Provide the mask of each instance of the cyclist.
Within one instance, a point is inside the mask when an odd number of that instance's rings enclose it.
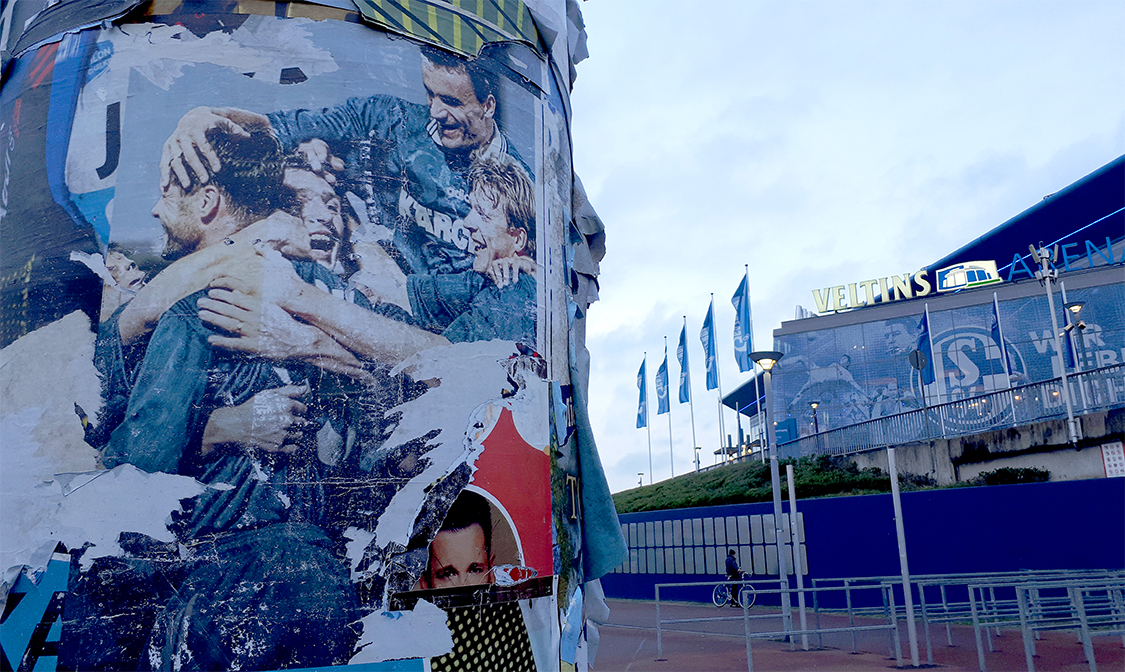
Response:
[[[728,580],[735,581],[742,581],[742,573],[735,558],[736,554],[735,549],[728,549],[728,554],[725,561],[726,572]],[[740,586],[732,582],[729,587],[730,598],[728,604],[731,607],[739,607],[737,597]]]

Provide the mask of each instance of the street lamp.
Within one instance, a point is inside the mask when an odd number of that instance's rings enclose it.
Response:
[[[779,468],[776,441],[776,428],[772,418],[772,369],[785,353],[776,351],[757,351],[749,354],[749,358],[760,366],[765,373],[765,402],[767,434],[767,443],[769,450],[771,479],[773,499],[774,519],[778,556],[779,581],[781,592],[783,627],[786,632],[791,630],[791,613],[789,597],[788,574],[784,568],[782,520],[782,511]]]
[[[1067,334],[1072,350],[1075,355],[1075,373],[1082,373],[1085,356],[1084,331],[1087,327],[1086,323],[1078,317],[1085,303],[1084,301],[1072,301],[1063,305],[1067,312],[1067,324],[1064,330]],[[1086,394],[1085,381],[1080,381],[1079,386],[1084,407],[1088,405]],[[1093,385],[1092,389],[1095,396],[1097,395],[1097,387]]]
[[[1086,302],[1081,301],[1073,301],[1065,304],[1065,308],[1068,312],[1068,324],[1064,329],[1074,341],[1072,345],[1078,345],[1079,358],[1076,364],[1076,370],[1081,371],[1085,353],[1084,351],[1083,332],[1087,327],[1086,323],[1079,318],[1079,314]],[[1075,329],[1079,330],[1077,334],[1073,333]]]
[[[810,406],[812,410],[814,426],[814,435],[815,449],[819,455],[821,452],[821,448],[819,436],[819,429],[817,409],[821,402],[818,400],[810,401]]]

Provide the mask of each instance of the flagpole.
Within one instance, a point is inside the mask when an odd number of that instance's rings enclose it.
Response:
[[[666,385],[666,396],[668,400],[669,447],[669,452],[671,475],[674,478],[674,459],[673,450],[672,427],[672,422],[670,409],[672,405],[671,402],[670,385]],[[665,379],[670,379],[667,369],[667,336],[664,337],[665,345]]]
[[[718,398],[718,421],[720,437],[720,449],[726,459],[725,429],[724,420],[722,412],[722,398],[721,375],[717,357],[716,356],[715,368]],[[711,347],[717,350],[717,343],[713,343]],[[713,293],[711,293],[711,303],[713,307]]]
[[[993,292],[994,309],[994,313],[997,324],[997,332],[1001,342],[998,345],[1001,351],[1001,359],[1005,375],[1009,377],[1009,388],[1010,386],[1010,369],[1007,356],[998,306],[998,299],[997,292]]]
[[[651,441],[651,428],[647,421],[647,407],[646,410],[646,430],[648,437],[648,442],[649,462],[650,468],[649,472],[650,480],[650,485],[654,484],[653,483],[652,450]]]
[[[1012,388],[1010,366],[1007,354],[1007,350],[1003,334],[998,304],[998,299],[997,292],[993,291],[994,309],[994,316],[997,326],[997,333],[1000,343],[998,344],[1000,349],[1001,359],[1008,389]],[[1009,401],[1012,414],[1012,421],[1013,427],[1016,423],[1016,412],[1014,406],[1014,394],[1009,392]]]
[[[747,302],[747,313],[749,317],[748,333],[744,335],[747,340],[747,352],[753,350],[753,326],[752,307],[748,299]],[[748,264],[745,264],[745,276],[748,289],[749,287]]]
[[[691,419],[693,451],[695,470],[698,474],[700,467],[699,454],[698,447],[696,436],[694,418],[694,404],[693,399],[694,395],[691,392],[691,384],[690,371],[689,369],[687,374],[688,388],[688,394],[689,410]],[[683,315],[683,331],[686,335],[686,315]],[[686,339],[684,344],[685,352],[685,360],[687,359],[686,350]]]
[[[647,399],[647,393],[646,396],[646,401],[644,406],[645,426],[648,439],[648,449],[649,467],[650,485],[653,485],[653,468],[652,457],[651,434],[651,429],[649,419]],[[644,354],[644,361],[647,362],[647,351]]]
[[[762,464],[766,463],[766,445],[764,439],[766,438],[763,434],[763,430],[768,431],[763,420],[763,405],[762,394],[760,391],[761,383],[761,379],[755,372],[755,391],[757,395],[755,404],[757,408],[759,450]]]
[[[929,315],[927,302],[924,306],[927,328],[927,338],[932,359],[934,360],[931,365],[934,367],[935,380],[939,397],[938,412],[942,439],[946,434],[946,430],[944,422],[944,409],[942,400],[945,396],[944,391],[944,370],[939,372],[938,365],[941,360],[941,354],[935,351],[932,339],[932,334],[934,330]]]
[[[741,374],[749,370],[753,374],[756,365],[750,358],[750,352],[754,350],[753,345],[753,335],[752,316],[749,287],[749,265],[744,263],[744,276],[731,300],[735,310],[734,328],[733,332],[734,340],[734,356]],[[741,455],[744,440],[741,419],[742,411],[736,401],[734,409],[736,414],[738,443],[738,453]],[[720,421],[723,433],[725,434],[725,422]],[[722,404],[720,387],[720,404]],[[731,440],[727,437],[728,445]],[[720,415],[722,410],[720,406]]]
[[[749,319],[748,332],[744,335],[747,345],[747,353],[753,350],[753,329],[752,306],[747,295],[747,306],[746,308]],[[747,287],[749,288],[748,264],[744,264],[744,270]],[[750,370],[753,376],[755,374],[758,363],[754,362]],[[739,431],[741,435],[741,412],[738,411],[737,419],[739,423]],[[736,320],[739,318],[736,315]],[[740,446],[740,452],[742,447]]]

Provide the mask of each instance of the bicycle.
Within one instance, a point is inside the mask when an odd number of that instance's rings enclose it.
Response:
[[[716,586],[713,591],[712,598],[714,605],[718,607],[722,607],[731,604],[731,593],[729,584],[723,583]],[[744,606],[750,609],[754,604],[756,600],[756,591],[753,586],[749,584],[741,585],[738,592],[738,599],[736,606]],[[745,572],[739,572],[741,580],[745,580],[747,576]]]

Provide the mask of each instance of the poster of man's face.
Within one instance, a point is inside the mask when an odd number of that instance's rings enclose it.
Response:
[[[511,68],[507,53],[521,48],[521,62],[539,62],[535,51],[516,45],[467,56],[346,22],[235,15],[206,26],[171,15],[66,36],[50,55],[32,53],[17,63],[0,108],[9,126],[53,114],[65,87],[72,118],[48,141],[63,208],[81,237],[71,245],[75,266],[98,274],[94,318],[53,323],[24,337],[47,353],[69,338],[83,341],[73,358],[86,372],[72,404],[52,402],[73,437],[42,469],[83,473],[87,514],[75,512],[59,548],[73,566],[61,612],[60,662],[75,669],[291,669],[410,659],[425,670],[472,633],[449,628],[445,611],[469,604],[513,628],[510,645],[530,657],[532,642],[551,641],[523,623],[514,599],[549,599],[552,583],[548,378],[551,361],[548,255],[541,253],[560,199],[544,195],[545,148],[535,145],[539,127],[564,122],[548,110],[550,93],[535,90]],[[71,74],[48,99],[34,98],[34,64],[40,61]],[[32,472],[7,476],[15,490],[32,487]],[[460,524],[463,509],[482,508],[486,519]],[[33,543],[43,528],[21,526],[21,543]]]

